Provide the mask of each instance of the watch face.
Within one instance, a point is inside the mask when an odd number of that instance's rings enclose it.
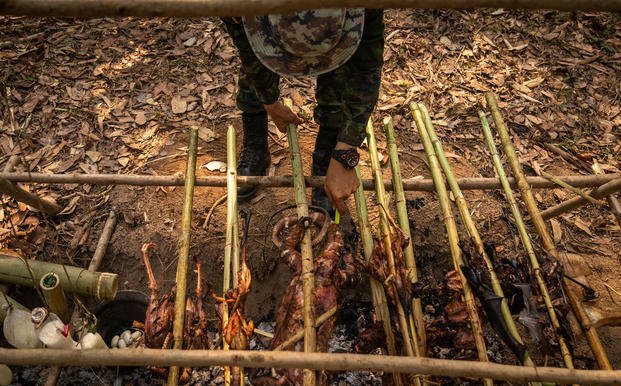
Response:
[[[353,151],[354,152],[348,152],[344,154],[346,164],[351,168],[353,168],[357,166],[359,158],[359,156],[357,152]]]

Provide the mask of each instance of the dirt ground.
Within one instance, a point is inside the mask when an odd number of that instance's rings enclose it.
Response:
[[[216,19],[179,20],[167,19],[44,19],[0,17],[0,82],[4,94],[0,124],[0,166],[14,153],[24,158],[30,171],[54,173],[140,173],[156,175],[184,174],[188,126],[200,128],[199,166],[213,160],[226,161],[225,131],[228,124],[241,129],[235,98],[238,58],[221,22]],[[494,177],[494,169],[480,129],[477,111],[484,108],[481,95],[488,90],[497,93],[521,160],[529,176],[545,171],[554,174],[590,174],[588,167],[595,158],[607,173],[621,172],[621,24],[618,14],[509,11],[501,10],[455,11],[387,10],[385,62],[380,98],[374,117],[381,152],[386,155],[380,120],[388,114],[394,118],[403,178],[431,175],[408,109],[409,102],[425,102],[458,177]],[[155,274],[163,288],[171,288],[175,278],[184,188],[37,184],[28,188],[67,207],[61,215],[50,218],[3,195],[0,211],[0,249],[20,250],[27,256],[41,260],[88,265],[109,210],[114,209],[120,217],[101,270],[120,274],[120,289],[148,290],[139,251],[144,242],[156,243],[153,259]],[[555,219],[551,226],[558,248],[581,257],[591,273],[586,277],[597,292],[601,304],[619,309],[621,229],[607,206],[586,206]],[[292,189],[263,189],[247,206],[254,214],[250,232],[249,263],[254,279],[246,314],[256,321],[271,321],[290,274],[266,235],[271,229],[267,221],[274,209],[293,203]],[[450,257],[436,194],[408,191],[417,265],[423,275],[439,280],[449,267]],[[203,259],[206,284],[213,290],[221,289],[226,205],[219,206],[206,229],[202,227],[208,210],[226,189],[197,187],[194,195],[191,254]],[[524,253],[502,218],[508,207],[501,191],[469,191],[464,193],[484,239],[495,241],[500,258]],[[280,95],[291,97],[300,115],[311,118],[314,103],[312,79],[283,79]],[[272,175],[291,174],[286,139],[271,126]],[[621,327],[606,327],[598,329],[614,368],[621,368]],[[310,160],[317,127],[311,119],[299,128],[305,171],[310,174]],[[535,191],[541,209],[573,197],[563,189]],[[592,357],[582,337],[577,337],[576,366],[594,368]],[[573,161],[563,160],[543,146],[551,143],[571,154]],[[363,151],[361,164],[364,177],[370,177],[368,155]],[[197,176],[224,175],[200,167]],[[353,293],[368,299],[364,284]],[[558,358],[540,358],[550,364],[559,365]],[[384,178],[390,178],[390,166],[384,165]],[[14,113],[16,123],[12,126],[8,106]],[[377,220],[377,208],[371,208],[371,218]],[[10,220],[17,227],[18,235],[11,231]]]

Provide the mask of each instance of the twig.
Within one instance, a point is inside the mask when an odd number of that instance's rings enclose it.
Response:
[[[272,351],[279,351],[287,349],[290,346],[294,344],[298,341],[304,337],[304,329],[300,329],[294,334],[282,343],[273,349]],[[335,306],[316,318],[315,323],[315,328],[319,328],[321,325],[335,314],[338,308]]]
[[[546,220],[575,209],[587,203],[587,200],[581,197],[575,197],[573,198],[546,209],[540,213],[541,217]],[[615,193],[621,190],[621,178],[609,182],[589,192],[591,196],[598,199]]]
[[[545,178],[558,185],[578,195],[589,202],[599,206],[603,203],[594,198],[587,193],[566,183],[554,176],[544,171],[541,171],[541,175]]]
[[[202,227],[203,231],[207,229],[212,216],[216,208],[224,202],[227,198],[227,194],[225,192],[225,194],[221,196],[213,203],[208,212],[203,223]]]
[[[612,194],[607,196],[607,199],[612,212],[616,219],[618,224],[621,226],[621,205],[615,196]],[[598,162],[595,158],[593,161],[593,170],[596,174],[600,175],[605,174]]]

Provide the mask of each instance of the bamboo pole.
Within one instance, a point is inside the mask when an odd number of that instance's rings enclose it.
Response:
[[[304,323],[304,352],[316,352],[316,337],[314,307],[313,299],[314,283],[314,263],[312,253],[311,235],[310,229],[306,229],[300,247],[302,258],[302,272],[304,307],[303,311]],[[289,124],[287,127],[287,135],[289,144],[292,168],[294,180],[294,188],[298,219],[305,218],[309,216],[300,149],[295,125]],[[315,372],[311,370],[304,370],[304,386],[314,386],[316,378]],[[288,98],[283,101],[287,107],[291,107],[291,102]]]
[[[151,0],[137,0],[130,2],[119,0],[109,0],[105,1],[89,0],[6,0],[0,3],[0,15],[62,17],[124,17],[128,16],[143,17],[179,17],[192,18],[212,16],[241,16],[289,13],[308,9],[327,8],[415,8],[438,9],[444,8],[455,9],[489,8],[526,9],[553,9],[567,11],[621,11],[621,4],[620,0],[602,0],[598,1],[578,0],[434,0],[300,0],[293,2],[286,0],[255,0],[250,2],[242,0],[185,0],[181,1]]]
[[[587,193],[575,187],[560,180],[555,176],[548,173],[544,171],[541,171],[541,175],[545,178],[558,185],[559,186],[564,188],[576,194],[584,199],[589,202],[596,205],[602,205],[602,203],[591,196]]]
[[[522,345],[523,341],[518,331],[510,311],[500,283],[495,272],[493,264],[486,252],[480,235],[476,226],[471,216],[469,208],[462,192],[456,182],[456,178],[445,154],[441,143],[436,133],[426,107],[422,104],[418,104],[419,109],[422,114],[426,129],[439,162],[453,194],[464,225],[475,245],[479,254],[483,257],[489,274],[492,287],[495,294],[502,298],[501,303],[501,312],[510,334]],[[526,349],[524,354],[524,358],[518,358],[527,366],[535,366]]]
[[[490,378],[521,384],[531,381],[554,382],[558,384],[615,385],[621,384],[621,370],[612,371],[600,370],[573,370],[562,368],[540,367],[536,368],[471,361],[436,359],[432,358],[334,353],[302,353],[259,351],[185,350],[141,349],[108,349],[80,350],[44,349],[14,349],[0,348],[0,356],[5,364],[22,366],[39,365],[110,366],[116,365],[129,366],[167,366],[174,365],[180,367],[241,366],[252,368],[307,368],[331,371],[376,371],[423,374],[451,377]]]
[[[395,268],[395,258],[393,254],[392,247],[391,233],[387,216],[388,207],[386,197],[386,192],[382,183],[382,175],[377,148],[376,139],[372,122],[369,118],[366,128],[366,131],[371,167],[376,183],[376,190],[377,200],[380,207],[379,214],[380,219],[379,222],[381,238],[385,251],[389,269],[391,275],[397,275]],[[396,309],[403,341],[402,343],[408,356],[421,355],[415,351],[418,347],[414,343],[410,337],[410,327],[402,305],[397,298]],[[420,379],[416,377],[415,382],[420,385]]]
[[[514,149],[507,129],[496,103],[496,96],[491,93],[486,93],[486,100],[492,112],[494,121],[511,168],[516,178],[520,192],[528,210],[529,214],[542,241],[543,247],[548,253],[559,261],[563,261],[563,265],[567,267],[569,265],[562,260],[547,229],[544,221],[538,208],[529,185],[524,177],[522,168]],[[607,370],[612,369],[610,362],[600,340],[596,330],[590,321],[580,301],[570,287],[567,279],[563,279],[562,282],[567,297],[578,320],[583,330],[600,368]]]
[[[561,326],[554,308],[545,282],[541,273],[541,269],[528,234],[520,211],[510,186],[494,141],[493,136],[486,117],[484,113],[480,111],[479,116],[481,121],[486,142],[491,153],[494,166],[497,174],[502,182],[505,195],[514,218],[521,238],[522,243],[528,255],[534,276],[545,305],[547,311],[554,331],[558,340],[561,353],[565,365],[569,370],[574,368],[571,354],[564,337],[560,332]]]
[[[384,289],[381,283],[369,276],[372,300],[376,317],[382,324],[386,338],[388,355],[396,355],[395,339],[392,329],[389,312]],[[365,195],[361,183],[354,194],[357,215],[363,247],[365,259],[367,262],[372,255],[374,247],[374,243],[370,225],[368,219],[368,213]],[[403,382],[402,378],[397,374],[393,374],[393,381],[396,386],[401,386]],[[358,178],[360,179],[360,173],[359,166],[356,166],[355,170]]]
[[[543,219],[546,220],[575,209],[587,203],[587,201],[581,197],[575,197],[545,210],[540,213]],[[591,196],[598,199],[615,193],[621,190],[621,178],[618,178],[607,183],[589,192]]]
[[[13,182],[0,178],[0,193],[5,194],[13,198],[17,201],[24,203],[42,211],[43,212],[50,215],[56,215],[63,209],[57,203],[43,199],[36,195],[30,192],[25,190]],[[8,161],[4,169],[5,173],[11,173],[19,161],[19,157],[14,154]]]
[[[606,197],[612,212],[616,219],[618,224],[621,226],[621,205],[617,199],[614,194],[611,194]],[[593,169],[594,173],[600,175],[605,174],[598,162],[594,158]]]
[[[482,328],[475,301],[472,291],[467,281],[460,268],[464,263],[461,255],[461,250],[458,245],[459,239],[457,228],[451,207],[445,183],[440,171],[440,166],[424,123],[423,116],[417,105],[413,102],[410,106],[420,138],[429,162],[429,166],[436,188],[443,218],[447,232],[454,268],[459,274],[464,293],[464,298],[471,325],[479,360],[488,364],[488,360],[486,348],[483,336]],[[493,381],[487,377],[484,381],[485,386],[493,386]]]
[[[273,351],[279,351],[286,350],[290,346],[294,344],[304,337],[304,329],[300,329],[293,335],[272,350]],[[315,323],[315,328],[319,328],[323,323],[336,314],[337,309],[339,307],[335,306],[330,309],[316,318]]]
[[[384,125],[391,167],[391,173],[395,196],[395,204],[399,226],[410,240],[404,251],[405,262],[411,282],[414,283],[418,281],[418,277],[416,264],[411,236],[411,232],[402,182],[402,178],[392,118],[387,116],[383,121]],[[423,313],[420,299],[414,298],[412,304],[412,313],[409,317],[409,321],[412,328],[412,336],[415,349],[419,356],[424,356],[426,351],[426,337],[424,327]]]
[[[160,176],[127,174],[86,174],[80,173],[58,174],[36,173],[7,173],[1,172],[0,178],[15,182],[28,183],[77,184],[103,185],[160,186],[185,186],[184,177],[168,175]],[[241,176],[237,175],[237,186],[282,187],[293,187],[293,176]],[[614,180],[621,178],[621,174],[606,174],[604,175],[578,175],[556,176],[561,180],[574,186],[584,188],[590,187],[595,188]],[[458,184],[462,190],[479,190],[498,189],[502,188],[500,181],[496,178],[469,178],[457,178]],[[435,190],[432,179],[411,178],[403,180],[404,191],[426,191],[431,192]],[[219,176],[197,177],[195,186],[204,187],[227,187],[227,177]],[[556,185],[542,177],[530,176],[526,179],[532,187],[539,189],[556,187]],[[305,176],[304,180],[307,187],[323,187],[326,176]],[[371,179],[361,179],[362,188],[368,191],[375,190],[375,181]],[[383,180],[386,190],[393,190],[392,181]],[[517,187],[514,179],[509,177],[509,182],[513,189]]]
[[[74,293],[86,296],[93,296],[99,299],[113,299],[116,294],[118,287],[118,274],[102,272],[91,272],[82,268],[29,259],[27,262],[22,258],[0,252],[0,281],[9,283],[34,287],[38,286],[41,278],[48,273],[52,272],[58,275],[61,280],[61,286],[65,292]]]
[[[115,228],[117,219],[115,211],[111,210],[105,223],[94,253],[88,267],[88,271],[94,272],[98,270],[105,255],[106,250]],[[62,368],[59,366],[52,366],[47,375],[45,386],[54,386],[57,384]],[[75,307],[69,320],[74,321],[79,317],[79,312]]]
[[[186,180],[182,218],[181,231],[176,278],[176,292],[173,325],[173,349],[181,349],[183,344],[184,328],[184,317],[186,305],[187,279],[187,274],[190,244],[191,234],[191,223],[193,198],[197,156],[198,132],[198,128],[190,128],[189,133],[189,140],[185,182]],[[169,368],[168,379],[168,386],[175,386],[178,384],[179,372],[179,367],[174,366]]]
[[[60,279],[58,275],[52,272],[50,272],[42,277],[39,283],[43,296],[50,312],[54,313],[61,319],[63,323],[69,323],[69,311],[64,292],[60,284]]]

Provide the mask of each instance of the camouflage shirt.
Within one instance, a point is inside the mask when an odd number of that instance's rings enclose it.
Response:
[[[383,10],[366,9],[362,38],[357,49],[349,60],[336,69],[318,76],[316,93],[317,105],[314,112],[315,121],[322,127],[338,130],[338,140],[358,147],[365,138],[365,126],[374,108],[378,98],[383,60],[384,36]],[[264,110],[263,105],[275,103],[279,97],[279,75],[271,71],[261,63],[252,50],[240,18],[223,18],[229,33],[238,50],[241,62],[238,85],[237,106],[243,113],[254,113]]]

